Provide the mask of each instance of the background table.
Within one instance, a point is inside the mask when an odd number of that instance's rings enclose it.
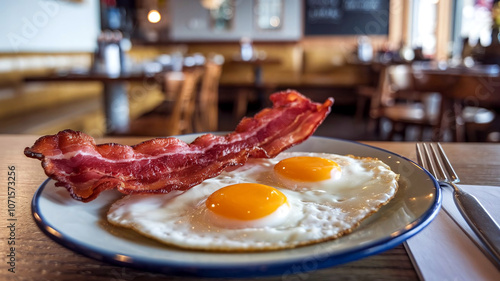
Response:
[[[266,96],[265,89],[269,87],[269,85],[265,85],[263,78],[263,72],[262,67],[265,65],[276,65],[282,63],[281,59],[276,57],[254,58],[247,60],[244,59],[239,56],[234,56],[228,63],[235,64],[244,65],[252,67],[253,74],[253,78],[252,89],[257,94],[258,102],[262,108],[268,107],[269,100]],[[246,86],[240,85],[239,87],[238,94],[235,106],[234,111],[235,118],[240,119],[244,116],[247,110],[249,97],[249,92]],[[271,87],[272,90],[274,87]]]
[[[78,254],[56,243],[44,235],[35,224],[31,214],[31,200],[35,191],[46,178],[39,161],[25,157],[23,153],[24,148],[32,145],[39,136],[21,135],[0,135],[0,182],[3,188],[0,194],[1,204],[0,219],[3,224],[0,233],[1,240],[0,265],[0,280],[135,280],[149,280],[154,277],[158,280],[199,280],[195,278],[174,277],[106,264]],[[338,266],[311,272],[300,272],[289,280],[330,280],[334,278],[340,280],[374,280],[419,280],[405,248],[401,245],[380,254]],[[444,148],[464,184],[500,185],[500,161],[500,144],[480,144],[444,143]],[[8,216],[7,187],[9,167],[15,167],[15,183],[16,192],[15,203],[16,243],[15,248],[16,262],[15,266],[16,273],[9,273],[7,261],[9,228],[6,228]],[[389,150],[411,159],[416,159],[415,143],[387,142],[366,142],[368,144]],[[109,138],[98,140],[98,143],[115,142],[132,145],[144,140],[143,138]],[[281,276],[262,278],[258,280],[283,280]]]
[[[452,129],[454,141],[465,141],[465,131],[462,111],[466,106],[481,107],[492,110],[497,110],[500,106],[500,67],[497,65],[477,65],[473,67],[458,66],[452,67],[440,67],[433,63],[415,63],[412,65],[415,88],[415,90],[422,92],[437,92],[441,94],[442,98],[440,111],[440,115],[437,126],[440,136],[448,126]]]
[[[104,73],[90,72],[74,73],[58,73],[47,76],[33,76],[25,78],[25,82],[49,82],[78,81],[82,82],[89,81],[100,81],[103,85],[103,97],[106,121],[106,134],[125,134],[129,133],[129,104],[127,90],[127,83],[133,81],[142,81],[146,84],[154,83],[164,86],[164,72],[155,73],[137,72],[121,73],[118,75],[109,75]]]
[[[238,64],[253,66],[254,80],[255,87],[262,86],[263,81],[262,70],[262,66],[267,65],[274,65],[282,63],[281,59],[276,57],[255,58],[248,60],[242,59],[242,58],[238,56],[233,58],[232,57],[231,63]]]

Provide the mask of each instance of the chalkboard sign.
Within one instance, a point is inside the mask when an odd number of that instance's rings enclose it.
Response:
[[[389,0],[306,0],[305,10],[305,35],[388,35],[389,11]]]

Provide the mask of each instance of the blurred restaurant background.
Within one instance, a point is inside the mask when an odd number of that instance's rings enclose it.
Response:
[[[492,0],[170,0],[21,0],[1,2],[0,8],[0,134],[53,134],[65,129],[79,130],[96,137],[111,136],[166,136],[197,132],[232,131],[243,117],[250,116],[270,105],[269,95],[278,91],[293,89],[319,103],[332,96],[335,100],[332,111],[315,135],[355,140],[384,140],[407,141],[424,140],[486,142],[500,142],[500,130],[500,4]]]

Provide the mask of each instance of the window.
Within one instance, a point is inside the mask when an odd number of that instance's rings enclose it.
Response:
[[[232,29],[233,20],[234,16],[234,5],[233,0],[222,0],[218,8],[210,9],[211,26],[213,30],[224,31]]]
[[[279,29],[282,24],[282,0],[257,0],[255,10],[257,27],[263,30],[268,30]]]
[[[483,46],[488,46],[491,42],[491,25],[492,27],[491,9],[493,4],[493,0],[463,0],[463,6],[461,10],[462,14],[462,19],[461,26],[459,27],[461,38],[468,38],[469,44],[473,46],[479,43]]]
[[[413,48],[422,48],[422,53],[427,57],[433,56],[436,52],[436,47],[437,9],[438,0],[413,0],[412,7],[412,11],[411,38],[410,43]]]

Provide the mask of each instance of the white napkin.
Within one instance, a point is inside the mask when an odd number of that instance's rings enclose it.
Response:
[[[483,253],[479,241],[461,215],[454,202],[451,188],[443,188],[443,208],[429,225],[419,233],[406,241],[405,245],[422,280],[467,280],[500,280],[500,272],[495,266]],[[497,223],[500,223],[500,187],[492,186],[459,185],[463,190],[473,195],[480,201]]]

